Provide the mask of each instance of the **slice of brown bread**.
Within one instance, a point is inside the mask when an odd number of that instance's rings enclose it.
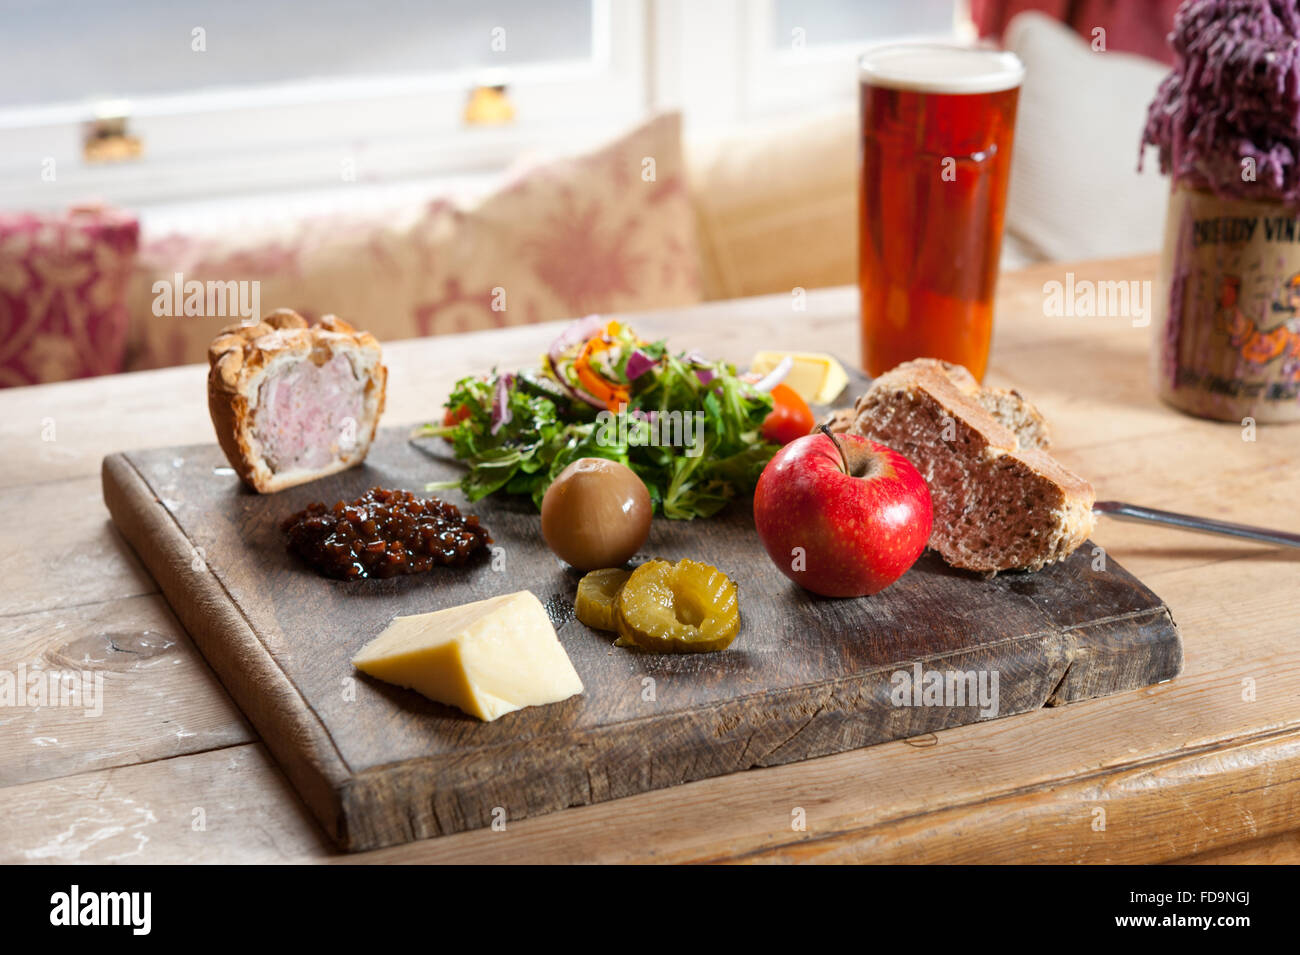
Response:
[[[1036,447],[1046,450],[1051,445],[1050,432],[1046,421],[1038,410],[1014,389],[1007,390],[980,386],[963,366],[932,359],[923,359],[937,365],[959,390],[974,397],[998,422],[1016,434],[1022,448]],[[843,433],[851,430],[857,414],[855,407],[832,410],[822,421],[834,433]]]
[[[876,379],[856,403],[853,431],[897,450],[911,460],[929,483],[934,510],[934,528],[929,544],[952,566],[983,572],[1017,569],[1035,570],[1070,555],[1092,531],[1093,488],[1046,453],[1047,431],[1041,415],[1016,392],[982,389],[965,368],[931,359],[921,359],[903,364]]]
[[[979,388],[972,397],[1001,424],[1016,434],[1022,448],[1049,449],[1051,442],[1046,421],[1036,408],[1013,389]]]
[[[851,430],[854,421],[856,417],[856,411],[852,408],[833,409],[817,424],[819,429],[823,424],[833,433],[845,433]]]

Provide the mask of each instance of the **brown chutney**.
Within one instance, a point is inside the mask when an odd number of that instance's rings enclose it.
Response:
[[[427,571],[436,566],[462,565],[487,548],[493,539],[474,515],[462,516],[457,506],[434,498],[418,498],[409,491],[374,488],[351,503],[340,501],[329,507],[319,501],[283,520],[281,530],[286,534],[288,550],[323,575],[337,579],[382,578]]]

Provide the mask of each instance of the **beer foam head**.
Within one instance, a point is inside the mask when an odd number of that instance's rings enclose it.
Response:
[[[1024,75],[1024,66],[1013,53],[984,48],[937,44],[890,44],[873,48],[862,55],[859,61],[861,79],[870,85],[918,92],[961,94],[994,92],[1019,87]]]

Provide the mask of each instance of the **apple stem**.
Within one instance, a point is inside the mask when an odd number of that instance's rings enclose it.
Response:
[[[829,427],[824,423],[819,426],[819,430],[829,438],[835,446],[840,456],[845,474],[853,474],[841,444]]]

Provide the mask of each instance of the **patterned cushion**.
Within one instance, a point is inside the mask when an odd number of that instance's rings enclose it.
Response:
[[[111,209],[83,208],[52,215],[0,213],[0,387],[19,386],[122,371],[127,329],[126,290],[138,241],[138,224],[134,217]]]
[[[702,299],[695,221],[685,183],[678,114],[658,116],[597,151],[514,170],[494,193],[469,206],[441,197],[419,206],[364,218],[339,216],[290,223],[272,233],[204,238],[169,236],[146,242],[131,292],[133,331],[130,367],[145,368],[204,360],[206,346],[219,328],[238,319],[229,315],[155,315],[155,282],[169,296],[178,272],[185,282],[258,281],[261,313],[286,306],[310,317],[332,312],[384,340],[469,331],[566,318],[591,312],[620,311],[694,304]]]
[[[852,104],[790,119],[784,118],[699,140],[687,152],[702,247],[705,294],[710,299],[740,297],[857,282],[857,250],[858,110]]]

